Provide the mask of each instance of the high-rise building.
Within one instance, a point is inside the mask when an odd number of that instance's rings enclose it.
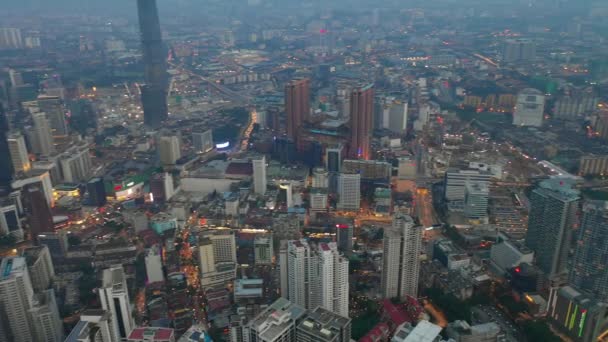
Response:
[[[23,255],[26,259],[27,265],[30,272],[31,282],[35,292],[41,292],[50,288],[55,275],[54,268],[50,252],[48,247],[43,245],[44,246],[28,247],[23,251]]]
[[[3,188],[10,190],[11,186],[11,181],[13,178],[13,171],[14,173],[12,162],[9,144],[7,140],[7,135],[9,128],[8,118],[5,113],[1,102],[0,104],[0,189]]]
[[[234,232],[228,229],[218,229],[216,230],[208,231],[199,239],[199,264],[201,275],[201,286],[205,289],[224,286],[229,282],[236,279],[236,242]]]
[[[588,201],[583,206],[583,215],[578,235],[574,259],[572,265],[570,272],[570,283],[579,289],[588,293],[599,300],[604,302],[608,302],[608,272],[604,271],[608,265],[608,241],[606,238],[608,235],[608,202],[602,201]]]
[[[59,156],[59,164],[63,181],[67,183],[78,183],[86,180],[90,177],[92,166],[89,147],[85,142],[79,145],[71,147]]]
[[[504,42],[503,48],[502,57],[503,62],[509,63],[526,61],[530,61],[535,59],[536,55],[536,48],[535,43],[527,39],[510,39]]]
[[[391,229],[386,229],[384,233],[383,244],[382,294],[386,298],[398,298],[403,299],[408,295],[416,298],[418,294],[418,285],[420,262],[419,258],[422,241],[422,228],[416,225],[411,217],[403,214],[396,214],[393,219],[393,223]]]
[[[553,327],[567,336],[570,340],[578,342],[601,341],[606,334],[606,328],[608,324],[608,304],[597,299],[572,286],[566,286],[552,289],[549,297],[547,315],[551,322]]]
[[[9,135],[8,140],[11,161],[15,172],[25,172],[31,170],[31,165],[28,154],[27,148],[24,137],[19,133]]]
[[[36,236],[54,231],[53,217],[50,208],[40,187],[31,186],[27,188],[25,195],[27,204],[26,205],[28,215],[27,215],[29,223],[31,236]]]
[[[545,102],[545,97],[539,90],[528,88],[521,91],[518,95],[516,104],[513,115],[513,125],[522,126],[541,127],[543,123]]]
[[[34,331],[34,336],[36,336],[36,341],[57,342],[64,342],[63,325],[57,303],[54,289],[48,289],[34,295],[34,307],[29,310],[29,314],[31,318]],[[30,273],[35,272],[30,270]]]
[[[54,260],[59,259],[64,257],[68,249],[68,241],[66,232],[62,230],[61,231],[45,233],[34,236],[34,239],[37,240],[38,245],[48,247],[51,256]]]
[[[285,191],[286,204],[287,208],[293,208],[294,204],[293,197],[293,187],[291,182],[287,181],[286,182],[282,182],[279,184],[279,188],[281,191]]]
[[[311,214],[318,213],[327,212],[328,206],[328,195],[326,189],[312,188],[309,195],[310,209]]]
[[[36,113],[32,115],[34,126],[33,134],[31,143],[32,149],[35,153],[46,156],[49,156],[55,152],[55,149],[48,119],[44,113]]]
[[[270,265],[273,263],[273,259],[274,255],[272,234],[268,235],[256,236],[254,240],[254,260],[256,265]]]
[[[286,84],[285,89],[285,108],[287,119],[287,136],[298,144],[300,131],[303,124],[308,118],[310,110],[310,81],[307,79],[302,79],[300,80],[294,80]]]
[[[489,188],[487,182],[475,182],[473,181],[466,183],[465,187],[464,214],[466,218],[474,220],[479,220],[487,223],[488,212]]]
[[[348,278],[348,260],[339,254],[336,243],[321,243],[312,246],[305,240],[292,240],[287,242],[286,252],[281,253],[281,258],[287,258],[286,263],[281,259],[281,281],[287,283],[281,284],[281,288],[286,290],[287,295],[282,295],[292,302],[309,309],[319,306],[341,315],[348,316],[348,295],[349,291]]]
[[[341,173],[338,178],[338,195],[339,193],[338,209],[343,210],[359,210],[360,206],[360,198],[361,194],[360,190],[361,182],[361,175],[357,173]]]
[[[209,129],[203,132],[193,132],[192,135],[193,145],[195,152],[199,153],[203,153],[211,151],[214,147],[212,131],[213,130]]]
[[[350,121],[351,137],[349,149],[349,158],[369,160],[371,156],[370,151],[370,143],[372,136],[374,105],[374,94],[373,83],[364,87],[356,89],[351,93],[350,102]]]
[[[297,337],[296,341],[301,342],[351,342],[351,319],[346,315],[339,314],[323,308],[324,307],[318,307],[308,313],[304,319],[297,326]]]
[[[152,128],[156,128],[160,127],[161,123],[167,119],[168,115],[167,95],[168,87],[168,78],[166,56],[167,56],[166,49],[163,45],[157,6],[156,0],[137,0],[139,24],[142,42],[143,58],[145,66],[145,70],[144,75],[146,84],[141,87],[141,95],[142,105],[144,112],[144,121],[146,125]]]
[[[326,150],[326,168],[328,172],[333,173],[337,173],[341,171],[341,167],[343,155],[343,148],[340,144],[339,146],[329,147]]]
[[[329,185],[329,175],[327,171],[323,168],[319,167],[320,168],[316,168],[313,170],[312,183],[312,187],[315,188],[327,189]]]
[[[105,205],[107,201],[106,197],[106,193],[103,178],[92,178],[87,184],[87,190],[91,203],[95,206],[100,207]]]
[[[19,241],[24,240],[24,234],[23,229],[19,215],[19,211],[18,206],[9,202],[5,202],[5,204],[0,204],[0,236],[4,236],[9,234]]]
[[[34,307],[34,293],[26,263],[26,259],[22,257],[10,257],[3,259],[0,263],[0,301],[2,304],[2,314],[3,330],[0,334],[0,341],[5,342],[27,342],[36,341],[34,326],[28,311]]]
[[[264,195],[266,191],[267,187],[266,164],[266,160],[265,156],[261,156],[263,157],[257,158],[252,160],[253,168],[253,189],[256,194]]]
[[[576,222],[579,198],[579,191],[573,188],[574,182],[569,179],[549,179],[541,182],[537,188],[533,190],[530,199],[530,208],[526,241],[527,246],[535,252],[536,263],[548,279],[561,275],[566,271],[568,251],[570,247],[572,230]]]
[[[165,279],[163,271],[163,267],[161,251],[160,246],[156,245],[149,249],[145,257],[146,274],[147,278],[147,283],[163,282]]]
[[[113,328],[111,312],[105,310],[95,309],[93,310],[89,309],[81,312],[80,320],[72,330],[64,342],[117,342]]]
[[[181,151],[179,138],[176,136],[162,136],[159,140],[159,144],[158,148],[159,150],[160,160],[163,165],[175,165],[176,161],[181,158]]]
[[[279,298],[267,308],[248,323],[243,332],[244,340],[251,342],[296,342],[296,328],[306,315],[306,309],[299,305],[295,304],[284,298]]]
[[[134,327],[133,319],[130,312],[132,312],[130,303],[126,277],[122,266],[118,265],[104,270],[102,278],[102,285],[98,290],[102,308],[111,314],[111,323],[114,336],[113,341],[119,341],[122,339],[126,339]]]
[[[63,103],[60,97],[56,96],[52,96],[42,95],[44,96],[39,96],[37,100],[38,106],[41,112],[45,113],[50,125],[51,130],[53,136],[67,136],[69,132],[65,114],[66,111]]]
[[[18,49],[23,48],[23,40],[21,30],[17,28],[0,28],[0,49]]]
[[[344,253],[346,255],[352,254],[353,248],[353,240],[352,242],[353,237],[354,225],[351,223],[337,223],[336,226],[337,245],[340,252]]]
[[[163,203],[167,201],[173,197],[175,190],[174,185],[173,178],[171,174],[167,172],[155,174],[150,180],[150,191],[153,197],[154,202],[158,202]]]
[[[448,203],[449,210],[454,211],[463,211],[466,192],[466,185],[473,182],[488,185],[492,177],[491,172],[471,169],[463,169],[451,168],[446,171],[445,178],[445,199]]]

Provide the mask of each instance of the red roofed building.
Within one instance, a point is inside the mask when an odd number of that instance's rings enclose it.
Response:
[[[382,320],[387,322],[391,328],[393,330],[400,325],[406,321],[410,321],[408,316],[402,308],[392,303],[390,299],[384,299],[382,302]]]
[[[253,175],[253,165],[249,162],[231,162],[227,167],[225,171],[226,178],[240,178],[249,177]]]
[[[175,342],[174,330],[169,328],[149,327],[142,327],[134,329],[128,337],[128,342]]]

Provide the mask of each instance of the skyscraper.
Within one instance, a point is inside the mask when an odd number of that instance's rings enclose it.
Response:
[[[578,234],[575,255],[570,274],[570,283],[579,289],[587,292],[599,300],[604,302],[608,301],[608,272],[605,271],[608,266],[608,202],[602,201],[589,201],[584,204],[581,225]]]
[[[359,210],[360,206],[360,200],[361,194],[360,190],[361,182],[361,175],[358,173],[340,173],[338,180],[338,195],[339,193],[338,209],[343,210]]]
[[[2,304],[2,320],[5,330],[0,332],[0,341],[5,342],[30,342],[36,340],[33,324],[28,311],[34,307],[34,294],[25,258],[21,257],[4,258],[0,264],[0,301]]]
[[[53,136],[64,136],[68,135],[68,126],[65,117],[65,108],[63,103],[60,97],[56,96],[39,96],[37,100],[40,111],[46,114],[47,119],[48,119]]]
[[[178,136],[165,136],[161,137],[160,136],[158,149],[159,149],[160,160],[163,165],[174,165],[181,156],[180,142]]]
[[[254,192],[257,194],[264,195],[266,191],[267,187],[266,168],[266,160],[264,155],[262,157],[252,160],[253,168],[253,178]]]
[[[163,44],[161,34],[160,25],[156,0],[137,0],[140,31],[142,40],[143,57],[145,66],[145,84],[141,88],[141,93],[142,105],[144,112],[144,123],[151,128],[158,128],[168,115],[167,97],[168,79],[166,60],[166,50]]]
[[[417,297],[418,293],[418,284],[420,263],[419,258],[422,240],[422,228],[416,225],[410,216],[403,214],[396,214],[393,219],[392,227],[384,231],[383,246],[382,292],[385,298],[398,298],[403,299],[406,295]]]
[[[48,156],[55,152],[55,149],[52,136],[51,135],[51,130],[48,119],[44,113],[36,113],[32,115],[34,124],[33,139],[36,140],[32,142],[32,147],[35,152],[42,155]]]
[[[50,288],[52,280],[55,276],[54,266],[53,265],[50,252],[48,246],[37,246],[35,247],[29,247],[24,250],[23,255],[26,259],[28,268],[30,272],[33,289],[37,292],[41,292]]]
[[[571,240],[572,229],[575,222],[579,199],[579,191],[573,188],[574,182],[568,179],[549,179],[541,182],[537,188],[533,190],[530,199],[530,208],[526,241],[527,246],[535,252],[537,265],[549,279],[562,274],[566,271],[566,263]]]
[[[28,218],[30,226],[30,232],[33,237],[37,237],[38,235],[54,231],[54,227],[52,214],[44,194],[41,188],[36,186],[31,186],[27,188],[25,196],[27,201],[27,206]]]
[[[352,91],[350,99],[350,120],[351,136],[349,152],[350,158],[370,160],[370,142],[372,135],[374,107],[374,94],[373,83],[366,86]]]
[[[287,117],[287,134],[289,138],[297,144],[300,131],[303,122],[307,120],[310,110],[310,92],[309,88],[310,82],[308,79],[301,79],[299,80],[294,80],[286,84],[285,89],[285,109]]]
[[[13,177],[13,168],[10,151],[9,144],[7,140],[7,134],[9,129],[8,120],[5,114],[2,104],[0,102],[0,189],[3,188],[10,190],[11,186],[11,181]]]
[[[54,289],[51,288],[36,294],[35,299],[35,305],[29,312],[34,330],[34,334],[36,337],[35,341],[56,342],[63,342],[63,323],[60,316]],[[35,271],[30,270],[30,274]]]
[[[27,149],[24,137],[19,133],[9,135],[8,140],[10,155],[11,160],[13,165],[16,172],[25,172],[31,170],[31,164],[29,158]]]
[[[101,303],[103,309],[110,312],[113,330],[115,336],[113,341],[118,341],[122,339],[126,339],[134,327],[133,320],[131,314],[131,310],[126,277],[122,265],[103,270],[102,285],[98,290]]]

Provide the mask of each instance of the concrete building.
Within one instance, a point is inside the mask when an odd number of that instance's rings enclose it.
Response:
[[[19,217],[19,213],[18,209],[16,205],[6,203],[8,204],[0,205],[0,235],[3,236],[10,234],[18,241],[24,240],[24,233],[21,221]]]
[[[535,252],[536,262],[539,267],[546,275],[550,279],[555,276],[562,275],[566,270],[568,253],[572,236],[573,227],[577,219],[578,204],[580,196],[579,190],[573,189],[574,183],[571,179],[549,179],[541,182],[537,188],[533,190],[530,199],[530,209],[528,221],[528,228],[526,238],[526,245]]]
[[[52,155],[55,151],[54,143],[52,138],[50,125],[48,119],[44,113],[35,113],[32,115],[34,126],[33,133],[30,137],[31,139],[30,144],[32,148],[33,152],[41,155],[48,156]]]
[[[408,102],[395,101],[390,107],[389,112],[389,116],[388,129],[396,133],[403,134],[406,132],[408,120]]]
[[[273,246],[272,232],[269,236],[256,236],[254,240],[254,260],[256,265],[271,265],[273,262],[274,253]]]
[[[175,136],[161,136],[158,142],[159,146],[158,145],[160,160],[163,165],[175,165],[176,161],[181,158],[181,149],[179,137]]]
[[[399,179],[412,180],[416,179],[417,173],[417,167],[415,158],[411,156],[404,157],[400,157],[398,160],[398,175],[397,173]]]
[[[63,342],[64,334],[63,322],[60,315],[56,300],[55,291],[52,289],[47,289],[34,296],[34,306],[29,312],[34,330],[34,334],[36,337],[36,341],[53,342]]]
[[[67,183],[77,183],[85,181],[89,179],[91,175],[92,164],[90,154],[90,149],[86,143],[81,144],[70,148],[59,156],[59,162],[62,178],[63,181]]]
[[[52,136],[57,137],[66,137],[69,133],[66,117],[66,111],[61,98],[57,96],[40,95],[37,99],[38,108],[41,112],[45,113],[50,125]]]
[[[608,174],[608,155],[586,155],[581,157],[579,168],[579,175],[584,176],[590,175],[597,176],[603,176]]]
[[[347,255],[351,255],[353,250],[353,239],[354,223],[337,223],[336,226],[336,238],[337,244],[339,251]]]
[[[267,189],[266,159],[264,155],[262,157],[252,160],[253,168],[253,183],[254,192],[260,195],[264,195]]]
[[[326,164],[326,168],[328,172],[333,173],[340,173],[342,165],[342,160],[345,156],[344,155],[344,150],[343,146],[339,145],[338,146],[328,147],[326,150],[325,160]]]
[[[572,286],[566,286],[552,289],[548,300],[549,306],[547,315],[555,327],[562,333],[572,340],[578,342],[601,341],[606,334],[606,329],[608,326],[608,304],[597,299]]]
[[[292,303],[284,298],[280,298],[272,304],[253,319],[249,323],[245,328],[244,335],[246,341],[265,342],[295,342],[299,341],[296,336],[296,328],[306,315],[306,310],[301,306]]]
[[[488,184],[485,182],[472,182],[467,182],[465,186],[465,199],[464,214],[466,218],[477,221],[480,223],[488,223],[488,212],[489,190]]]
[[[536,47],[535,43],[530,40],[526,39],[509,39],[504,42],[502,56],[502,61],[506,63],[522,62],[535,60],[536,55]]]
[[[55,275],[54,267],[49,249],[47,246],[39,246],[35,247],[28,247],[23,251],[23,255],[26,259],[28,269],[30,273],[30,277],[34,291],[37,292],[41,292],[50,288]]]
[[[338,210],[351,210],[358,211],[360,207],[360,200],[361,194],[360,190],[361,182],[361,175],[357,173],[340,173],[338,180],[338,193],[339,197],[338,204]]]
[[[15,172],[28,172],[31,168],[31,164],[29,159],[28,152],[24,137],[20,133],[10,134],[8,138],[9,150],[11,159]]]
[[[27,262],[25,258],[21,257],[10,257],[3,259],[0,263],[0,301],[3,307],[2,314],[3,332],[0,336],[0,342],[30,342],[36,340],[34,323],[30,318],[29,312],[34,306],[34,292],[27,267]]]
[[[161,252],[160,247],[157,245],[150,247],[145,257],[145,265],[146,269],[147,283],[163,282],[165,279],[163,270],[163,266]]]
[[[315,188],[325,188],[325,189],[329,187],[329,176],[328,171],[322,168],[315,168],[313,172],[312,183],[312,187]]]
[[[297,325],[296,332],[296,342],[351,342],[351,319],[347,316],[343,316],[330,311],[321,307],[318,307],[308,313],[304,319]]]
[[[477,170],[451,168],[446,171],[445,178],[445,199],[448,203],[448,208],[452,211],[463,211],[467,184],[473,182],[479,183],[481,186],[486,185],[490,182],[492,175],[490,172]]]
[[[0,49],[19,49],[23,48],[23,40],[22,36],[21,29],[15,28],[9,28],[3,27],[5,28],[0,28]]]
[[[308,118],[310,111],[310,81],[307,79],[303,79],[299,80],[293,80],[285,85],[285,110],[287,118],[287,136],[298,145],[299,136],[302,125]]]
[[[441,339],[441,334],[442,329],[441,327],[426,320],[421,320],[414,326],[409,322],[405,322],[398,326],[390,342],[439,342]]]
[[[313,188],[310,193],[310,210],[311,214],[323,212],[327,212],[328,206],[328,195],[326,190],[317,188]]]
[[[544,117],[545,97],[539,90],[528,88],[521,91],[518,95],[513,117],[513,125],[520,126],[541,127],[543,123]]]
[[[604,271],[608,265],[608,242],[605,238],[608,234],[608,202],[602,201],[589,201],[584,203],[581,223],[578,233],[575,254],[570,272],[570,284],[603,302],[608,302],[608,273]]]
[[[490,253],[490,259],[494,267],[496,267],[499,272],[506,273],[508,269],[509,269],[524,263],[532,264],[534,259],[534,252],[530,249],[518,241],[511,239],[507,234],[500,232],[498,235],[496,243],[492,245]]]
[[[369,160],[371,156],[370,145],[372,129],[373,129],[374,99],[374,92],[373,83],[353,90],[350,97],[350,122],[351,136],[349,150],[349,156],[353,159],[358,159]]]
[[[72,330],[64,342],[120,342],[116,338],[113,330],[113,326],[110,312],[105,310],[95,309],[93,310],[89,309],[81,312],[80,320]]]
[[[126,339],[135,326],[131,315],[132,311],[129,296],[127,285],[127,280],[122,266],[116,266],[104,270],[102,277],[102,285],[98,290],[102,308],[110,313],[113,336],[113,341],[119,341],[122,339]]]
[[[175,336],[174,329],[169,328],[157,327],[140,327],[133,330],[128,337],[127,342],[176,342]]]
[[[210,129],[203,132],[193,132],[192,135],[193,144],[195,152],[200,153],[205,153],[211,151],[214,147],[212,130]]]
[[[224,229],[208,232],[199,239],[199,264],[201,275],[201,286],[206,289],[225,286],[226,283],[230,282],[236,278],[236,242],[234,234],[231,230]]]
[[[473,325],[468,324],[467,322],[458,320],[450,323],[446,329],[447,334],[449,337],[457,342],[492,342],[497,341],[497,339],[501,333],[500,326],[495,322]]]
[[[408,295],[416,298],[418,294],[418,284],[420,264],[419,255],[420,255],[422,240],[422,228],[416,225],[411,217],[403,214],[396,214],[393,219],[392,227],[384,231],[383,246],[383,254],[382,285],[381,283],[382,293],[384,298],[399,298],[403,299]]]
[[[581,96],[566,96],[559,99],[555,102],[553,113],[555,118],[567,120],[574,120],[580,117],[586,113],[594,111],[597,107],[599,100],[597,97],[590,95],[583,95]]]

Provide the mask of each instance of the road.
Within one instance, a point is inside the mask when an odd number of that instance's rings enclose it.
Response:
[[[431,191],[426,188],[421,187],[416,190],[415,199],[415,207],[417,215],[423,227],[430,227],[435,224],[439,223],[434,212],[434,208],[433,208]]]

